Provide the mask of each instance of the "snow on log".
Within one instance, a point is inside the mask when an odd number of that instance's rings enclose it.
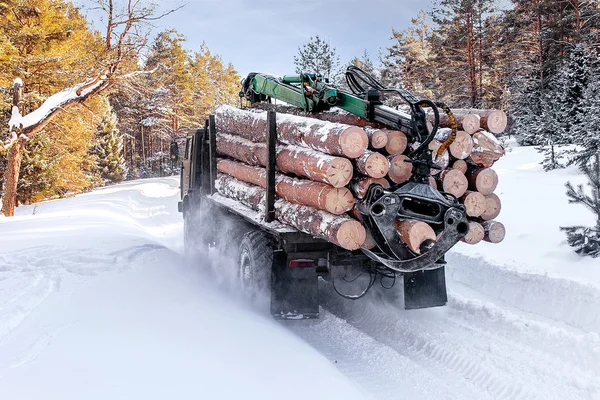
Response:
[[[468,165],[467,164],[464,160],[460,159],[453,162],[455,163],[452,164],[452,168],[460,171],[464,174],[466,174],[468,169]]]
[[[491,243],[499,243],[503,241],[506,233],[505,226],[501,223],[497,221],[486,221],[482,223],[485,233],[484,240]]]
[[[380,184],[383,188],[388,189],[390,185],[386,178],[382,178],[362,177],[352,181],[350,185],[355,195],[358,199],[362,199],[366,195],[367,191],[372,184]]]
[[[398,155],[403,154],[407,147],[408,143],[407,137],[403,132],[395,130],[384,130],[387,134],[387,139],[388,139],[387,143],[385,147],[386,152],[390,155]]]
[[[450,144],[449,149],[450,153],[454,158],[463,160],[467,158],[471,153],[473,149],[473,140],[471,136],[467,132],[463,131],[458,131],[455,140]]]
[[[369,139],[369,147],[375,150],[382,149],[387,145],[388,141],[388,136],[386,132],[382,130],[369,127],[364,127],[365,132]]]
[[[493,169],[489,168],[480,168],[475,170],[468,174],[469,188],[470,190],[477,191],[485,195],[491,195],[496,188],[498,184],[498,175]]]
[[[461,240],[468,244],[474,245],[480,242],[484,239],[485,232],[483,227],[480,223],[473,221],[469,221],[469,232]]]
[[[413,167],[412,163],[408,162],[409,158],[404,155],[397,155],[388,157],[390,166],[388,173],[389,179],[396,184],[403,183],[409,180],[412,175],[412,171]]]
[[[496,218],[500,214],[501,208],[501,202],[499,198],[496,194],[493,193],[485,196],[486,201],[486,205],[484,213],[480,217],[481,219],[486,220],[492,220]]]
[[[355,165],[358,171],[363,174],[375,178],[382,178],[386,176],[388,172],[390,167],[388,159],[386,157],[379,153],[368,150],[366,150],[363,155],[355,160]]]
[[[446,148],[438,158],[437,153],[439,149],[443,143],[439,141],[434,139],[429,143],[429,149],[432,150],[432,157],[434,164],[444,169],[448,168],[450,161],[450,154]],[[440,173],[440,170],[431,168],[431,175],[436,175]]]
[[[346,213],[353,208],[355,201],[352,194],[348,188],[335,188],[329,185],[308,180],[303,180],[291,178],[285,175],[276,174],[276,194],[280,197],[290,202],[304,205],[333,213],[337,215]],[[217,163],[217,169],[221,172],[234,177],[239,180],[259,186],[266,190],[267,183],[266,174],[266,169],[247,165],[239,162],[224,159],[220,159]]]
[[[504,149],[500,143],[491,133],[484,131],[476,132],[472,137],[473,141],[473,149],[470,156],[472,162],[483,167],[491,167],[498,159],[504,155]]]
[[[436,236],[434,230],[426,223],[421,221],[396,219],[396,228],[399,234],[400,238],[407,246],[411,250],[416,254],[420,254],[432,246],[436,240]]]
[[[279,198],[275,203],[275,215],[276,219],[303,232],[330,242],[348,250],[356,250],[360,248],[366,239],[366,232],[361,223],[348,217],[339,216],[307,206],[291,203]],[[236,200],[257,211],[264,211],[264,204],[265,190],[257,186],[245,183],[225,174],[218,174],[215,184],[216,189],[221,195]]]
[[[362,155],[368,147],[368,136],[362,128],[343,124],[327,122],[316,119],[284,114],[277,114],[277,127],[278,137],[281,142],[292,145],[304,146],[319,151],[336,156],[344,156],[350,158],[356,158]],[[217,129],[222,132],[238,135],[254,142],[266,142],[267,126],[266,112],[255,110],[242,110],[226,104],[217,108],[215,112]]]
[[[466,191],[464,195],[460,199],[461,203],[465,205],[467,215],[470,217],[479,217],[483,214],[486,209],[486,199],[484,195],[478,192],[474,191]]]
[[[454,169],[444,170],[438,177],[439,185],[442,189],[443,192],[446,192],[451,194],[458,198],[462,197],[468,188],[468,181],[464,174],[458,170]]]
[[[309,149],[293,146],[279,145],[277,152],[276,165],[281,172],[308,178],[314,181],[329,184],[337,188],[346,186],[351,180],[353,173],[353,169],[351,161],[345,158],[332,156]],[[216,136],[217,153],[231,157],[253,166],[267,166],[267,151],[266,144],[253,142],[236,136],[220,133]]]

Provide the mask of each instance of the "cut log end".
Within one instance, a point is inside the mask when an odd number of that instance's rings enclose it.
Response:
[[[386,176],[389,170],[389,162],[387,158],[381,154],[374,152],[366,151],[363,156],[357,159],[357,167],[360,172],[368,176],[375,178],[382,178]]]
[[[385,147],[386,152],[391,155],[398,155],[402,154],[406,150],[408,142],[405,134],[400,131],[391,130],[387,132],[387,137],[388,141]]]
[[[498,184],[498,175],[493,169],[489,168],[484,168],[474,172],[471,178],[470,177],[471,188],[485,195],[491,195],[496,188]]]
[[[360,157],[364,153],[368,146],[369,141],[366,132],[361,128],[352,126],[346,129],[340,134],[339,141],[340,146],[344,155],[349,158],[356,158]]]
[[[471,136],[467,132],[463,131],[458,131],[455,139],[449,147],[450,154],[455,158],[463,160],[467,158],[471,153],[473,149],[473,140]]]
[[[464,236],[461,240],[468,244],[474,245],[480,242],[484,239],[485,233],[484,229],[482,225],[474,221],[469,221],[469,231],[466,236]]]
[[[482,219],[487,220],[492,220],[496,218],[500,214],[501,208],[501,202],[499,198],[496,194],[492,193],[492,194],[485,196],[486,202],[486,207],[484,212],[481,216]]]
[[[388,142],[388,138],[387,133],[381,130],[374,130],[371,135],[370,139],[371,143],[371,147],[374,149],[381,149],[385,147]]]
[[[501,223],[497,221],[485,221],[482,225],[485,231],[485,235],[484,240],[491,243],[499,243],[503,241],[505,237],[506,231],[505,226]]]
[[[454,169],[450,169],[443,172],[440,176],[441,184],[443,191],[451,194],[458,198],[464,195],[464,194],[468,188],[468,181],[464,174],[458,170]]]
[[[327,180],[330,184],[336,188],[340,188],[345,186],[349,183],[352,178],[353,174],[353,168],[352,163],[347,159],[341,158],[337,158],[332,160],[326,171]]]
[[[366,231],[360,222],[356,221],[347,221],[339,226],[336,236],[337,241],[340,246],[348,250],[358,250],[362,246],[366,239]]]
[[[500,110],[493,110],[488,114],[486,121],[486,126],[489,131],[493,133],[498,134],[503,133],[507,126],[507,117],[506,113]]]
[[[454,162],[452,166],[453,169],[456,169],[460,171],[464,174],[466,174],[468,169],[468,165],[467,164],[464,160],[460,159]]]
[[[433,228],[426,223],[421,221],[411,220],[404,220],[396,219],[396,228],[398,231],[400,238],[407,246],[410,250],[417,254],[421,254],[424,245],[436,242],[436,236]]]
[[[355,202],[355,200],[352,194],[349,189],[345,188],[335,188],[327,193],[325,200],[325,210],[333,214],[338,215],[342,214],[352,209]]]
[[[471,217],[479,217],[485,212],[486,208],[486,199],[484,195],[478,192],[468,191],[461,199],[466,209],[467,215]]]
[[[398,155],[389,157],[390,167],[388,174],[390,180],[397,184],[405,182],[409,180],[412,174],[412,163],[406,162],[409,158],[403,155]]]
[[[474,134],[476,132],[480,129],[480,118],[478,115],[474,114],[468,114],[464,116],[462,120],[462,124],[463,130],[470,134]]]

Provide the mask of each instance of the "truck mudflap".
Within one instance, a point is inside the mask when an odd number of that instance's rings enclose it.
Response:
[[[447,295],[445,279],[445,267],[442,266],[436,269],[422,270],[403,274],[404,286],[404,305],[405,309],[409,310],[434,307],[443,306],[447,304]]]

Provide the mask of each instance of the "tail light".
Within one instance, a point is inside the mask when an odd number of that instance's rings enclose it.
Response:
[[[291,268],[309,268],[316,267],[317,264],[315,260],[309,259],[297,259],[295,260],[290,260],[288,266]]]

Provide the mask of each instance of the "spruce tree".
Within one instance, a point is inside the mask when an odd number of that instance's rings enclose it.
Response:
[[[94,150],[96,157],[96,170],[104,184],[117,183],[123,181],[126,176],[125,161],[123,155],[123,140],[117,128],[117,116],[111,111],[102,116]]]
[[[335,47],[333,47],[327,42],[321,39],[319,35],[310,38],[309,42],[298,48],[298,55],[294,57],[294,63],[296,67],[296,73],[312,73],[319,74],[333,82],[337,81],[340,72],[339,69],[340,62]]]
[[[600,154],[595,154],[595,159],[591,166],[582,167],[589,181],[588,184],[591,188],[591,194],[586,193],[582,185],[579,185],[576,190],[570,182],[566,184],[569,203],[577,204],[581,204],[588,208],[595,216],[595,225],[592,227],[579,226],[563,227],[560,229],[566,232],[568,243],[573,247],[578,254],[596,257],[600,256]]]

